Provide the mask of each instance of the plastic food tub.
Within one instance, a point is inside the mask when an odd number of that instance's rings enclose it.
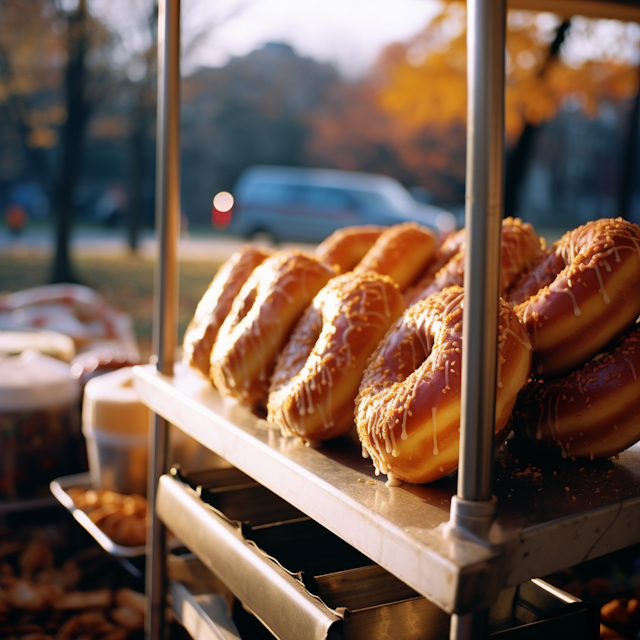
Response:
[[[79,406],[80,388],[78,382],[71,377],[69,364],[28,349],[20,355],[0,358],[0,499],[17,500],[40,498],[49,494],[49,482],[58,476],[74,472],[73,439],[79,435]]]

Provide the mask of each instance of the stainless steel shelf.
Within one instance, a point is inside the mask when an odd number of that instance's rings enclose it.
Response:
[[[157,509],[160,519],[183,539],[194,556],[172,556],[169,574],[184,575],[188,589],[207,595],[199,599],[205,604],[212,597],[218,603],[217,622],[213,623],[191,598],[188,608],[181,604],[181,620],[203,629],[218,628],[233,599],[220,592],[220,583],[268,629],[281,640],[390,640],[395,637],[410,640],[444,640],[449,637],[451,617],[399,580],[275,495],[237,470],[188,474],[162,475],[158,486]],[[599,626],[597,609],[541,581],[531,580],[522,585],[502,590],[489,613],[489,638],[523,638],[523,632],[580,640],[596,636]],[[190,579],[189,572],[201,578]],[[193,637],[206,637],[198,632]]]
[[[501,589],[590,559],[640,541],[640,446],[636,445],[615,460],[585,464],[568,460],[538,459],[518,448],[517,442],[507,447],[496,468],[495,490],[499,500],[499,514],[488,541],[458,538],[447,531],[450,500],[457,490],[454,477],[423,486],[404,485],[392,489],[375,476],[370,461],[362,459],[357,443],[345,436],[314,450],[293,439],[284,439],[263,420],[233,400],[223,398],[205,381],[177,364],[174,376],[164,376],[151,365],[136,368],[135,385],[145,405],[339,536],[447,612],[463,613],[490,605]]]

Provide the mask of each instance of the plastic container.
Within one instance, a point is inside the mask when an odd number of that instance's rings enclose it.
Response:
[[[85,436],[92,486],[97,489],[107,489],[122,493],[146,494],[148,432],[151,416],[149,409],[141,402],[133,385],[133,367],[125,367],[88,380],[84,388],[82,420],[82,431]]]
[[[86,440],[90,474],[92,487],[99,489],[108,489],[124,494],[136,493],[142,495],[146,495],[148,442],[148,437],[146,433],[138,434],[129,434],[99,429],[90,425],[83,424],[82,430]]]
[[[146,496],[148,433],[152,414],[141,401],[133,385],[133,367],[124,367],[88,380],[84,388],[82,419],[82,431],[85,437],[92,486],[97,489],[107,489],[126,494],[135,493]],[[226,462],[185,434],[176,429],[171,429],[172,462],[193,468],[228,466]]]
[[[80,387],[77,381],[71,377],[69,364],[32,350],[26,350],[20,355],[0,358],[0,499],[18,500],[49,496],[49,482],[58,476],[76,472],[73,450],[74,439],[79,436],[79,403]]]
[[[75,344],[70,337],[54,331],[32,329],[17,331],[0,331],[0,357],[19,355],[25,351],[33,350],[65,362],[70,362],[76,354]]]

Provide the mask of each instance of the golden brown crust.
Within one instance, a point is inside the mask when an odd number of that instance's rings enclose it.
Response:
[[[630,638],[637,637],[638,628],[640,625],[640,601],[636,598],[617,598],[606,603],[600,608],[600,620],[607,630],[613,633],[607,633],[603,638]],[[612,635],[618,633],[622,635]],[[601,640],[603,636],[601,632]]]
[[[523,223],[520,219],[508,217],[503,220],[501,236],[501,271],[500,294],[504,295],[530,266],[543,255],[544,241],[539,238],[529,223]],[[409,305],[440,291],[447,287],[455,285],[462,286],[464,282],[465,230],[463,229],[445,242],[433,263],[417,285],[411,288],[406,297]],[[436,272],[435,267],[441,263],[440,267]],[[441,262],[448,255],[448,260]]]
[[[551,248],[547,249],[532,262],[528,269],[521,274],[519,279],[514,284],[505,295],[505,299],[512,305],[518,305],[537,294],[539,290],[550,284],[554,281],[558,274],[564,267],[564,261]]]
[[[318,245],[314,252],[315,257],[329,265],[335,267],[338,273],[345,273],[353,270],[375,243],[386,227],[371,225],[344,227],[335,232]]]
[[[124,587],[115,592],[115,601],[118,606],[125,607],[144,613],[146,609],[146,600],[144,594],[127,587]]]
[[[388,277],[374,273],[356,274],[348,273],[333,279],[320,291],[297,325],[289,342],[280,356],[272,379],[268,405],[268,420],[280,427],[284,436],[298,436],[307,441],[327,440],[342,435],[354,425],[354,402],[368,358],[388,329],[397,319],[406,307],[396,284]]]
[[[129,546],[137,546],[145,544],[146,540],[147,516],[147,502],[145,498],[136,494],[126,495],[107,490],[85,490],[76,486],[68,491],[76,507],[86,513],[94,524],[118,545]]]
[[[197,307],[194,316],[186,330],[183,343],[183,361],[207,378],[209,378],[211,352],[220,327],[230,310],[234,299],[255,268],[268,257],[268,253],[255,247],[245,246],[231,256],[219,269]]]
[[[593,359],[579,370],[562,378],[542,381],[534,378],[522,391],[514,412],[514,428],[526,438],[541,447],[556,451],[564,457],[591,458],[604,458],[612,456],[629,447],[640,439],[640,425],[638,421],[640,410],[640,329],[635,328],[619,340],[614,349]]]
[[[335,270],[313,257],[294,250],[276,252],[256,268],[235,299],[230,312],[221,327],[211,355],[211,373],[214,384],[223,395],[231,396],[252,407],[265,406],[267,399],[270,379],[278,355],[286,343],[292,330],[299,318],[318,292],[335,274]]]
[[[132,631],[144,629],[144,613],[128,607],[121,606],[110,611],[110,615],[113,620],[122,627]]]
[[[537,267],[537,273],[543,273],[542,280],[549,278],[553,266],[561,268],[553,281],[515,308],[530,337],[535,352],[534,369],[538,374],[557,375],[570,371],[586,362],[629,327],[640,313],[640,233],[638,226],[618,218],[594,221],[569,232],[554,244],[545,261]]]
[[[432,260],[418,277],[404,292],[405,300],[408,306],[424,298],[423,293],[426,288],[431,285],[437,273],[455,256],[464,250],[466,236],[464,228],[447,237],[438,248]]]
[[[356,424],[364,452],[370,455],[377,470],[395,479],[415,483],[431,482],[455,470],[458,464],[462,343],[462,322],[463,290],[459,287],[451,287],[410,307],[389,331],[372,356],[363,378],[356,404]],[[496,434],[501,433],[507,421],[519,391],[530,375],[531,349],[527,336],[510,307],[501,299],[499,308],[498,366],[496,400]]]
[[[111,606],[113,595],[111,589],[107,588],[88,591],[67,592],[56,600],[53,604],[53,608],[58,611],[88,609],[103,609]]]
[[[402,291],[413,282],[435,255],[437,244],[436,236],[430,230],[415,223],[407,222],[390,227],[382,233],[378,239],[354,270],[354,273],[374,272],[391,277]]]

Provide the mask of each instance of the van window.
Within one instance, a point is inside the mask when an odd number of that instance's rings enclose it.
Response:
[[[329,187],[310,185],[301,185],[281,183],[250,182],[244,186],[239,196],[242,201],[256,205],[291,205],[306,206],[321,209],[342,209],[353,208],[355,202],[347,190]]]
[[[262,204],[278,204],[295,201],[295,194],[290,185],[274,183],[249,182],[244,187],[239,195],[241,199],[247,202]]]
[[[348,193],[344,190],[334,188],[314,186],[305,187],[305,204],[314,207],[332,209],[346,209],[352,207],[353,203]]]
[[[372,191],[357,190],[352,192],[353,196],[357,201],[361,208],[368,210],[373,210],[381,212],[396,212],[397,209],[391,199],[385,194],[380,192]]]

